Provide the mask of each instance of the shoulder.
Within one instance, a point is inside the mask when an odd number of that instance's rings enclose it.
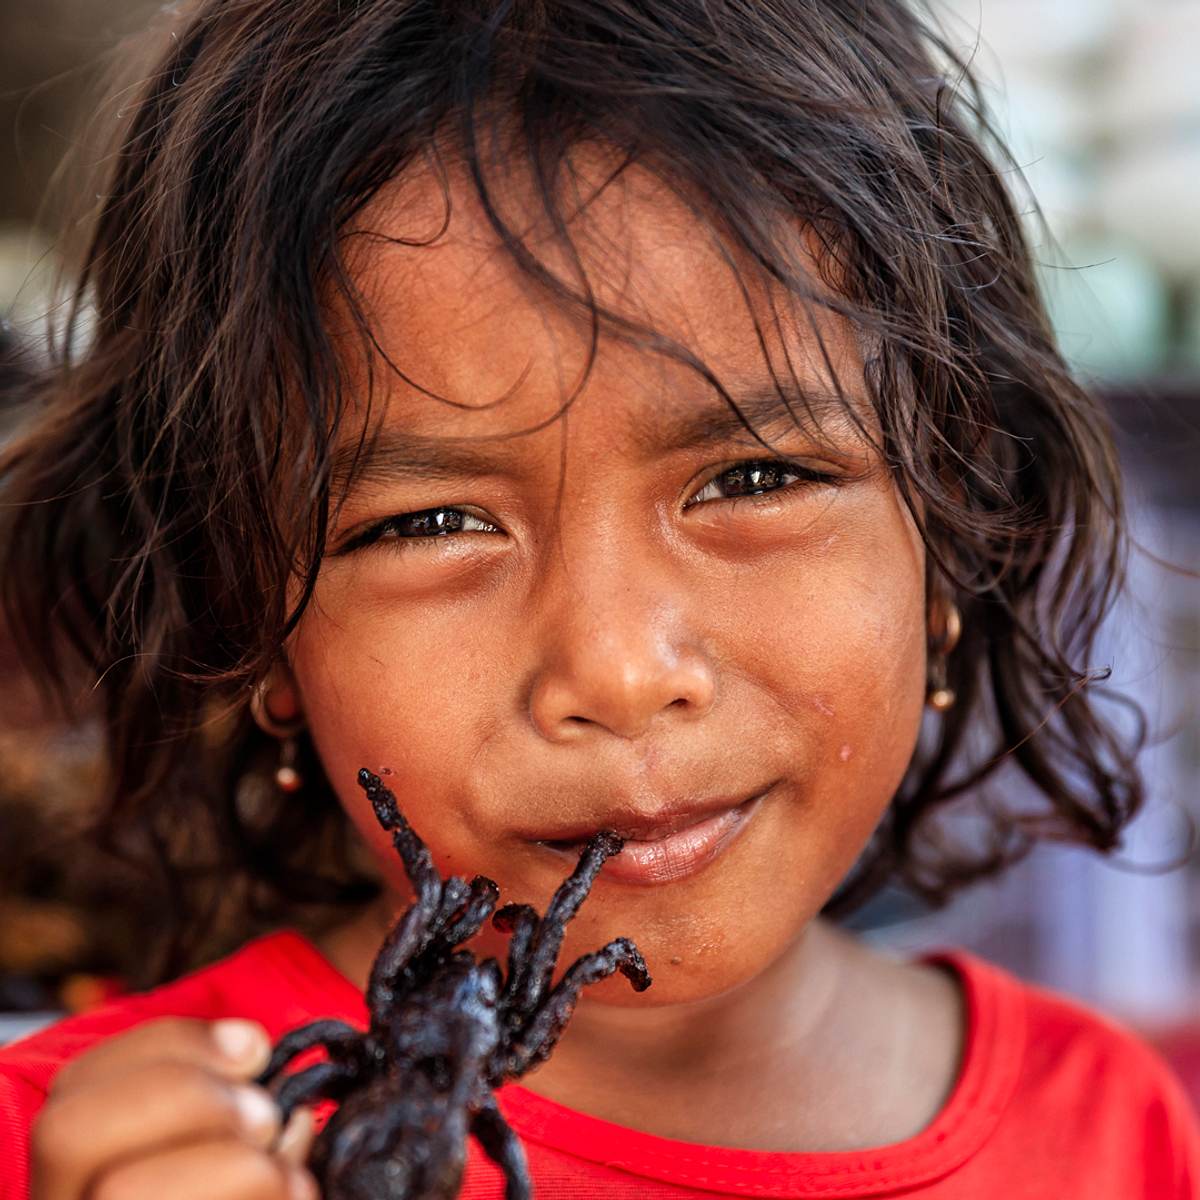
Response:
[[[995,1135],[1024,1154],[1085,1164],[1101,1178],[1128,1180],[1128,1196],[1190,1197],[1200,1184],[1200,1127],[1192,1104],[1177,1076],[1159,1053],[1126,1025],[1062,994],[1020,980],[1000,968],[960,951],[936,956],[956,968],[965,982],[970,1010],[987,1028],[975,1028],[970,1053],[993,1064],[993,1071],[1010,1073],[1011,1090]]]
[[[1106,1090],[1115,1084],[1130,1103],[1158,1104],[1165,1096],[1171,1100],[1183,1095],[1182,1084],[1158,1051],[1126,1024],[1077,1000],[1041,986],[1018,982],[1010,976],[1008,985],[1021,991],[1026,1017],[1023,1078],[1027,1086],[1046,1093],[1081,1088]]]

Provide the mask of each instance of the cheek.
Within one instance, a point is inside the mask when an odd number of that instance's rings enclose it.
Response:
[[[780,873],[806,879],[809,898],[827,899],[848,873],[900,785],[912,759],[923,717],[926,688],[926,628],[923,544],[905,509],[891,497],[881,504],[878,497],[845,522],[834,537],[818,544],[766,593],[767,602],[743,618],[754,621],[742,644],[756,649],[745,668],[785,712],[784,727],[800,733],[791,742],[798,793],[789,839],[778,847],[773,860]]]
[[[404,619],[339,596],[335,584],[306,615],[288,650],[309,731],[332,787],[394,886],[407,893],[407,883],[388,836],[380,829],[355,780],[361,766],[389,775],[409,820],[427,842],[443,874],[474,872],[471,815],[452,802],[462,767],[487,739],[488,714],[494,711],[477,666],[481,649],[461,613],[440,612],[435,604],[424,609],[420,619]]]
[[[760,602],[737,613],[745,668],[788,712],[793,723],[807,732],[802,745],[805,773],[840,779],[844,784],[876,768],[898,779],[914,748],[924,705],[926,631],[923,544],[907,512],[890,492],[867,497],[848,511],[835,532],[810,544],[802,555],[780,564],[771,587],[759,593]]]

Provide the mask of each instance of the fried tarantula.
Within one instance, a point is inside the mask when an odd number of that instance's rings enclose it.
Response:
[[[574,962],[554,987],[550,987],[567,922],[578,912],[604,862],[624,844],[614,832],[600,832],[588,841],[572,874],[557,889],[543,918],[529,905],[510,904],[496,911],[498,885],[484,876],[441,878],[426,847],[399,810],[394,794],[365,768],[357,776],[403,862],[417,898],[388,935],[373,965],[366,994],[370,1022],[365,1034],[338,1020],[319,1020],[282,1036],[258,1082],[277,1086],[276,1095],[285,1123],[297,1106],[326,1098],[340,1105],[315,1141],[309,1162],[327,1200],[449,1200],[459,1194],[469,1133],[506,1174],[506,1200],[526,1200],[532,1195],[523,1146],[496,1106],[492,1090],[523,1075],[548,1058],[572,1013],[581,989],[620,970],[640,992],[652,983],[641,955],[630,939],[620,938]],[[482,960],[459,946],[478,932],[489,915],[495,928],[511,933],[506,975],[493,957]],[[324,1047],[329,1059],[278,1080],[283,1070],[297,1056],[314,1047]]]

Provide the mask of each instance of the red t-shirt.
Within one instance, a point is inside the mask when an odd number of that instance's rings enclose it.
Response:
[[[514,1084],[500,1090],[499,1106],[524,1142],[538,1200],[635,1200],[728,1197],[919,1197],[925,1200],[1193,1200],[1200,1196],[1200,1129],[1180,1084],[1157,1054],[1122,1027],[1057,995],[1032,987],[963,951],[941,951],[924,960],[949,964],[965,983],[969,1027],[959,1078],[943,1110],[923,1132],[903,1142],[879,1148],[831,1153],[777,1153],[704,1146],[645,1134],[573,1111]],[[58,1067],[97,1041],[147,1019],[170,1015],[212,1019],[235,1016],[259,1020],[273,1036],[320,1016],[339,1016],[362,1028],[366,1015],[361,993],[304,938],[287,931],[259,939],[223,961],[149,993],[122,999],[94,1012],[68,1019],[0,1052],[0,1199],[26,1200],[29,1126]],[[503,1177],[472,1140],[462,1200],[501,1200]]]

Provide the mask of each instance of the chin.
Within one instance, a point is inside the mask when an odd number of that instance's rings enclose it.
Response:
[[[639,932],[635,926],[628,934],[639,946],[653,981],[648,989],[640,993],[633,992],[627,981],[616,975],[585,989],[579,1002],[623,1008],[659,1008],[703,1002],[737,990],[770,969],[796,942],[800,931],[788,931],[787,936],[779,937],[780,932],[751,930],[718,933],[701,939],[683,938],[664,940]],[[572,961],[568,949],[564,949],[563,964]]]

